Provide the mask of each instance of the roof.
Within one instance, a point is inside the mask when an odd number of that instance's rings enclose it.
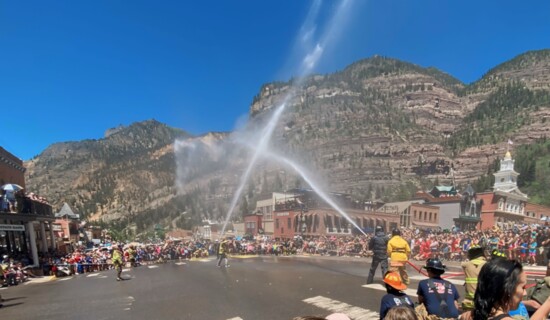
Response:
[[[454,187],[452,186],[437,186],[433,187],[440,191],[443,192],[449,192],[456,191]]]
[[[67,203],[64,203],[60,211],[56,213],[55,212],[55,217],[58,218],[67,217],[73,219],[79,219],[80,217],[79,215],[74,213],[73,211]]]
[[[415,199],[422,199],[426,201],[425,204],[436,203],[444,203],[449,202],[451,203],[458,202],[462,201],[462,197],[458,195],[436,197],[430,193],[422,191],[417,191],[414,196]]]
[[[400,213],[407,209],[411,204],[416,203],[420,203],[421,205],[422,201],[420,200],[412,200],[408,201],[394,202],[386,203],[375,211],[385,212],[390,211],[392,211],[390,212]]]

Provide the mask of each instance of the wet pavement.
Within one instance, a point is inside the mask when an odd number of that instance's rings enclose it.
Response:
[[[282,257],[250,257],[231,257],[229,268],[217,268],[215,258],[176,262],[125,269],[124,276],[127,280],[116,282],[114,271],[84,274],[59,279],[47,277],[0,291],[1,296],[6,300],[0,314],[3,319],[228,319],[236,320],[269,319],[291,319],[297,316],[312,315],[325,316],[334,312],[344,312],[356,319],[377,319],[380,299],[386,293],[381,283],[381,271],[377,271],[374,285],[364,285],[371,259],[332,257],[302,257],[298,256]],[[458,263],[450,262],[446,278],[456,284],[461,296],[463,279]],[[426,278],[409,266],[412,281],[407,292],[414,296],[419,281]],[[539,267],[534,267],[533,273],[541,272]]]

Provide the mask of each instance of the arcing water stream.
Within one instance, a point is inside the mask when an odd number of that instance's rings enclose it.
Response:
[[[318,195],[329,205],[334,209],[350,223],[362,233],[366,236],[366,233],[333,201],[313,180],[306,172],[306,171],[297,164],[291,160],[285,157],[283,157],[274,153],[266,153],[265,156],[269,158],[278,162],[283,163],[290,167],[304,179],[304,180],[313,190]]]
[[[221,234],[223,235],[232,213],[241,195],[245,185],[249,178],[251,172],[259,156],[263,153],[267,151],[268,143],[281,114],[285,107],[288,102],[285,101],[276,109],[271,118],[267,126],[265,127],[260,136],[259,144],[257,146],[249,164],[244,173],[241,177],[239,186],[233,197],[225,220],[223,226]],[[288,100],[289,96],[284,100]]]
[[[234,210],[242,194],[244,188],[249,178],[251,172],[260,156],[268,152],[269,144],[271,137],[280,117],[286,106],[294,94],[296,88],[300,87],[303,83],[305,76],[311,73],[319,61],[323,54],[324,50],[329,42],[334,40],[339,29],[343,25],[343,21],[348,15],[351,9],[350,0],[344,0],[339,5],[320,41],[308,52],[302,60],[298,80],[295,85],[284,98],[282,103],[275,110],[271,116],[267,126],[262,131],[258,142],[254,147],[254,153],[243,175],[241,176],[240,183],[233,197],[222,228],[221,234],[223,235]],[[357,228],[361,230],[324,192],[314,184],[310,183],[311,179],[306,178],[303,171],[288,159],[277,155],[281,162],[286,163],[294,168],[326,202],[336,210]],[[310,12],[317,12],[320,2],[318,1],[312,5]],[[312,22],[309,15],[305,22],[309,25]],[[309,34],[306,38],[305,33],[301,39],[309,39]],[[302,32],[306,29],[302,27]]]

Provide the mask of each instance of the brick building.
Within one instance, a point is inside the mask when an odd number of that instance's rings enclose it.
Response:
[[[16,157],[4,149],[5,148],[0,147],[0,186],[9,183],[17,184],[25,188],[25,181],[24,174],[26,170],[24,167],[22,160]]]
[[[45,253],[56,248],[56,242],[53,227],[54,218],[51,205],[45,199],[31,193],[27,194],[24,189],[15,193],[12,197],[16,200],[2,212],[0,212],[0,253],[4,254],[28,254],[34,265],[38,265],[38,252]],[[19,159],[4,149],[0,147],[0,185],[11,184],[16,184],[24,188],[26,187],[24,174],[26,170],[23,166],[23,161]]]
[[[479,228],[482,230],[491,228],[495,226],[501,229],[509,229],[515,224],[526,224],[541,223],[541,219],[549,213],[550,209],[540,205],[530,204],[528,196],[520,191],[517,185],[517,178],[519,174],[514,169],[515,160],[512,158],[511,153],[507,151],[504,158],[500,162],[500,170],[494,173],[495,181],[492,192],[479,193],[475,196],[482,201],[481,220]]]

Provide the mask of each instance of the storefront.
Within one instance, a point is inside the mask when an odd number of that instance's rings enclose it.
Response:
[[[0,213],[0,251],[2,255],[6,254],[12,256],[28,256],[34,265],[39,263],[38,257],[39,253],[45,253],[56,249],[55,236],[53,232],[53,225],[54,219],[53,215],[48,216],[32,214],[12,213]]]

